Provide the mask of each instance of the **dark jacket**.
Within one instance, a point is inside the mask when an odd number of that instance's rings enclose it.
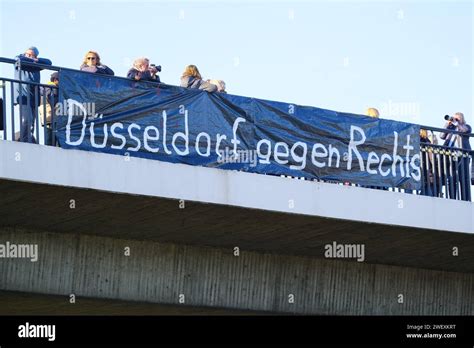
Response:
[[[420,135],[420,143],[431,144],[431,140],[430,142],[429,138],[425,137],[421,137]]]
[[[21,71],[16,64],[15,67],[15,72],[14,76],[16,80],[19,80],[27,82],[40,83],[40,72],[43,68],[32,66],[27,66],[21,65]],[[27,96],[30,95],[30,104],[34,105],[34,100],[35,90],[34,85],[25,84],[21,84],[21,93],[20,92],[20,84],[15,82],[14,97],[14,101],[17,103],[21,102],[19,100],[20,93],[22,96],[23,101],[27,100]],[[21,63],[22,62],[35,63],[34,59],[27,57],[23,54],[16,56],[15,59]],[[36,63],[46,65],[52,65],[52,63],[49,59],[43,58],[38,58],[38,60]],[[39,99],[36,104],[39,105]]]
[[[56,105],[59,101],[58,88],[53,88],[43,87],[43,85],[40,89],[40,94],[41,96],[45,96],[46,100],[52,108],[56,106]],[[53,86],[51,87],[56,87],[55,83],[49,82],[47,84]],[[43,98],[42,97],[41,100],[41,104],[43,100]]]
[[[127,79],[128,78],[135,80],[135,77],[141,74],[140,82],[141,81],[151,81],[155,82],[160,83],[160,79],[158,75],[156,75],[153,77],[151,73],[148,71],[147,71],[140,73],[141,72],[136,69],[132,68],[128,71],[127,75]]]
[[[463,136],[458,134],[448,133],[443,133],[440,135],[441,139],[445,139],[444,146],[459,147],[459,137],[461,137],[461,148],[467,150],[471,150],[470,141],[469,143],[470,136]],[[459,127],[453,126],[455,125],[451,124],[445,128],[452,130],[456,130],[458,127],[458,131],[468,134],[472,132],[471,126],[467,124],[460,125]]]
[[[100,74],[109,75],[114,75],[114,71],[108,67],[104,65],[96,66],[89,66],[86,64],[82,64],[80,68],[81,71],[85,71],[87,72]]]
[[[204,90],[210,92],[216,92],[218,87],[208,82],[198,78],[191,76],[183,76],[182,78],[181,76],[181,81],[180,85],[181,87]]]

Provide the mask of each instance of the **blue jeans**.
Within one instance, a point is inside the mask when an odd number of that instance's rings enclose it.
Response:
[[[36,143],[33,133],[34,133],[34,125],[36,117],[35,116],[35,110],[34,106],[29,103],[25,100],[21,100],[23,101],[19,104],[20,118],[20,136],[19,141],[21,142]]]
[[[53,145],[53,141],[52,136],[53,131],[51,127],[51,125],[45,125],[45,135],[44,144],[52,146]]]

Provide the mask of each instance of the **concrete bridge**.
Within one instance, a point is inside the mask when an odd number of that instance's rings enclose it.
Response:
[[[29,314],[263,314],[400,315],[474,315],[474,203],[387,191],[154,161],[149,160],[0,140],[0,244],[38,245],[38,260],[34,262],[27,258],[0,258],[0,314],[22,313]],[[327,251],[340,244],[363,247],[363,258],[338,256]]]

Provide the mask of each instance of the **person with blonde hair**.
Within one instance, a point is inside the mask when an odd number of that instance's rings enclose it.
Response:
[[[110,75],[114,76],[114,71],[105,65],[101,64],[100,56],[97,52],[90,50],[85,54],[82,65],[80,66],[80,70],[92,73],[96,73],[101,74]]]
[[[149,81],[160,82],[160,81],[157,75],[158,69],[154,66],[150,66],[149,59],[144,57],[141,57],[134,60],[132,68],[128,71],[127,76],[129,78],[137,81],[141,80],[145,81]]]
[[[204,90],[208,92],[216,92],[218,89],[218,87],[208,81],[204,81],[198,69],[195,65],[187,65],[181,77],[181,84],[180,82],[181,87],[197,89]]]
[[[226,90],[226,85],[224,81],[222,80],[210,79],[209,82],[217,87],[217,91],[220,93],[227,93]]]
[[[469,141],[469,137],[451,133],[442,133],[440,136],[441,139],[445,140],[444,146],[452,147],[456,147],[468,150],[472,150]],[[470,125],[466,124],[464,114],[460,112],[456,112],[452,117],[450,117],[447,121],[444,128],[449,129],[468,134],[472,132],[472,129]]]
[[[373,118],[379,118],[379,111],[375,108],[371,108],[373,107],[369,108],[368,108],[366,113],[368,117],[369,116]]]

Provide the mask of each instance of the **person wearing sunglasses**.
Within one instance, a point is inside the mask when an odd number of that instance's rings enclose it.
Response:
[[[15,83],[14,96],[14,102],[19,105],[20,117],[20,133],[18,141],[25,142],[36,143],[33,133],[36,115],[36,109],[40,102],[38,95],[38,83],[40,83],[40,71],[43,70],[43,67],[32,65],[23,65],[23,63],[34,63],[44,65],[52,65],[51,60],[44,58],[38,58],[39,50],[35,47],[31,45],[24,53],[19,55],[15,58],[17,62],[15,65],[15,79],[24,83]]]
[[[84,58],[83,63],[80,68],[81,71],[84,71],[92,73],[96,73],[101,74],[110,75],[114,76],[114,71],[105,65],[101,64],[100,57],[98,53],[94,51],[89,51],[85,54]]]

